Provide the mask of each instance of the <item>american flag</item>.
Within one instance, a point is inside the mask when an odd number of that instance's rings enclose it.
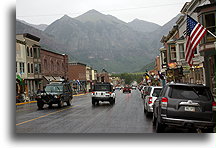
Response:
[[[186,31],[187,29],[186,34],[186,43],[185,56],[186,60],[191,67],[193,63],[192,57],[193,58],[194,56],[194,52],[197,46],[206,33],[207,32],[206,28],[205,28],[199,23],[189,16],[187,14],[187,24]]]

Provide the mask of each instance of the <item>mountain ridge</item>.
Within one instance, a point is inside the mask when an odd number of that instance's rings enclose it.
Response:
[[[111,72],[127,72],[138,71],[145,65],[155,57],[159,52],[158,50],[160,46],[160,39],[155,39],[155,36],[150,35],[144,32],[136,30],[125,22],[120,20],[114,16],[108,15],[103,14],[95,10],[91,10],[75,18],[72,18],[67,15],[65,15],[52,23],[43,31],[39,33],[42,37],[41,40],[47,40],[51,42],[41,42],[42,46],[47,47],[56,51],[60,51],[65,53],[69,55],[71,61],[77,61],[87,63],[97,69],[101,69],[104,68]],[[164,27],[162,26],[155,30],[159,30]],[[26,31],[26,27],[23,27],[23,31]],[[157,34],[161,38],[163,34]],[[167,27],[164,28],[168,31]],[[159,31],[163,33],[165,31]],[[52,41],[55,42],[52,45]],[[94,13],[96,15],[94,18]]]

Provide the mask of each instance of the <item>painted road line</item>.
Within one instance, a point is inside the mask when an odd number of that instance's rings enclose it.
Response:
[[[25,104],[36,103],[38,101],[30,101],[28,102],[16,103],[16,105],[21,105]]]
[[[38,119],[43,118],[47,116],[61,112],[65,110],[72,109],[70,108],[76,107],[78,106],[71,106],[73,107],[69,107],[65,109],[64,109],[54,112],[48,114],[42,115],[44,116],[39,116],[39,117],[28,120],[20,123],[17,123],[16,126],[17,126],[30,122]]]

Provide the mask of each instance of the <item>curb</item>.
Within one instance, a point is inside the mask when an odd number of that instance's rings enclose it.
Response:
[[[27,104],[34,103],[38,102],[36,101],[30,101],[28,102],[16,103],[16,106]],[[90,93],[86,93],[84,94],[72,95],[75,96],[80,96],[85,95]]]

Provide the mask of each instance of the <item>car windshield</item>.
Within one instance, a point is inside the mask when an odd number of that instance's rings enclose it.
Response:
[[[162,89],[163,88],[154,88],[154,90],[152,96],[157,97],[158,97]]]
[[[200,100],[210,100],[211,98],[210,93],[208,89],[204,87],[196,87],[180,86],[172,86],[172,90],[169,96],[169,97],[174,98],[183,99]]]
[[[63,86],[61,85],[48,85],[47,87],[46,85],[45,91],[48,92],[62,92],[63,90]]]
[[[109,85],[94,85],[94,91],[111,91],[111,86]]]

